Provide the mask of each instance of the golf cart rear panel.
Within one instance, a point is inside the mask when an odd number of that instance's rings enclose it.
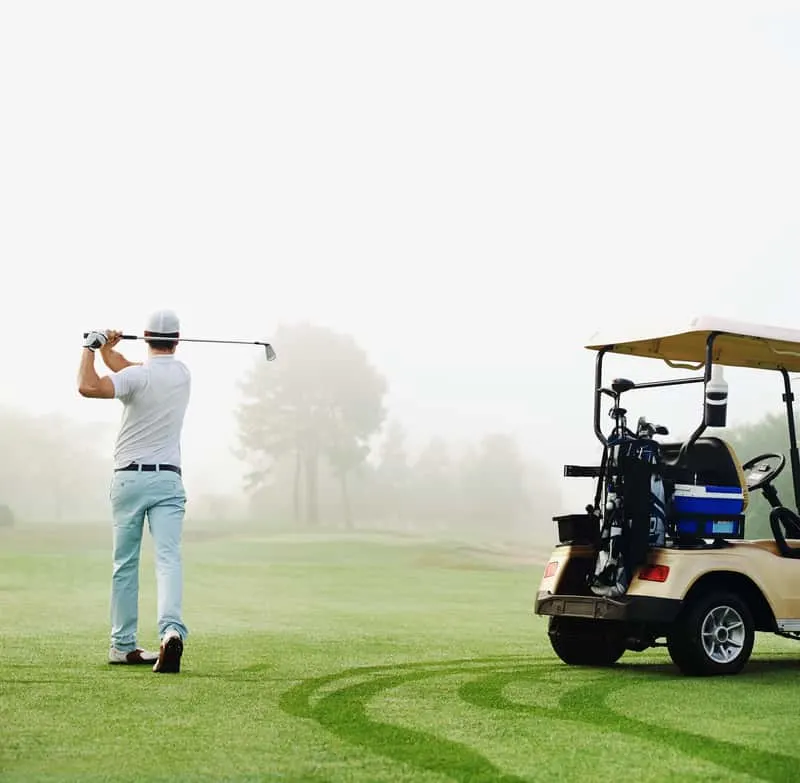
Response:
[[[800,580],[791,578],[800,565],[780,557],[774,541],[768,539],[733,543],[723,548],[660,548],[649,551],[646,564],[636,569],[624,596],[683,601],[693,586],[702,578],[716,574],[741,574],[744,570],[742,564],[746,561],[750,579],[763,595],[772,597],[768,600],[775,617],[800,617]],[[537,612],[541,614],[553,614],[557,612],[546,610],[551,598],[563,599],[567,597],[589,598],[602,603],[604,597],[592,595],[586,580],[594,563],[595,552],[591,547],[564,545],[554,549],[541,580],[537,597]],[[797,582],[797,589],[791,586],[793,581]]]

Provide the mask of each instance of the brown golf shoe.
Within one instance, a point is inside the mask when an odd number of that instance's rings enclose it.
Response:
[[[179,673],[181,658],[183,651],[183,642],[179,634],[175,631],[170,631],[165,636],[161,644],[159,653],[153,667],[153,671],[159,673]]]

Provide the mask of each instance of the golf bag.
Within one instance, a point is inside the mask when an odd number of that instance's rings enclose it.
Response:
[[[666,533],[666,495],[661,468],[660,445],[653,439],[627,436],[609,440],[603,455],[603,463],[595,505],[595,513],[603,515],[598,553],[589,585],[593,593],[610,597],[622,595],[626,592],[635,568],[644,562],[648,547],[664,545]]]

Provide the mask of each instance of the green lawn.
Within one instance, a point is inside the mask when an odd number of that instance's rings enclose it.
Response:
[[[206,781],[425,782],[595,781],[621,776],[634,781],[787,781],[800,779],[800,743],[795,742],[800,694],[800,644],[760,635],[753,658],[743,675],[702,681],[678,676],[664,650],[627,654],[614,670],[597,671],[566,668],[550,651],[543,620],[530,612],[541,568],[463,548],[379,536],[319,538],[238,533],[220,537],[189,535],[186,542],[186,618],[191,630],[180,676],[155,675],[149,669],[106,665],[109,537],[103,530],[37,528],[0,530],[0,781]],[[141,643],[153,648],[155,603],[150,538],[146,539],[142,578]]]

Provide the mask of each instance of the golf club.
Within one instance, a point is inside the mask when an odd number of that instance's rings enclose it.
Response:
[[[164,339],[173,340],[177,342],[196,342],[207,343],[259,345],[264,347],[267,361],[273,361],[276,357],[276,353],[270,344],[262,341],[229,340],[190,338],[159,338],[154,336],[148,337],[137,335],[122,334],[120,339],[127,340],[145,340]],[[84,332],[83,336],[85,339],[90,332]]]

